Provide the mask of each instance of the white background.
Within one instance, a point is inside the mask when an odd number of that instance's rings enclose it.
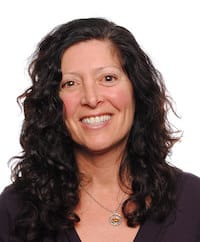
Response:
[[[136,0],[125,0],[121,1],[113,0],[86,0],[82,1],[72,0],[52,0],[54,1],[46,0],[2,0],[0,4],[0,109],[1,116],[0,123],[0,191],[10,182],[10,170],[7,164],[10,157],[18,154],[21,150],[18,140],[23,116],[16,102],[16,97],[24,91],[30,84],[27,73],[27,62],[29,57],[42,37],[57,25],[66,22],[75,18],[90,17],[105,17],[131,30],[142,47],[152,59],[157,69],[159,69],[163,75],[169,91],[175,102],[175,107],[181,117],[180,121],[170,116],[170,120],[179,128],[184,131],[182,141],[173,147],[173,153],[170,160],[175,165],[186,171],[200,175],[199,142],[200,133],[199,129],[200,119],[199,108],[200,84],[200,69],[199,65],[200,51],[200,9],[198,0]]]

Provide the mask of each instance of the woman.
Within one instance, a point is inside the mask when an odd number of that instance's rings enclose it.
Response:
[[[29,69],[32,85],[27,91],[20,96],[23,101],[25,117],[20,140],[23,150],[13,170],[13,184],[5,189],[0,198],[0,241],[27,241],[90,242],[124,241],[146,242],[167,241],[195,242],[200,241],[199,227],[200,223],[200,181],[197,177],[182,172],[168,164],[166,160],[174,143],[179,140],[167,119],[167,111],[172,107],[160,74],[153,66],[149,58],[141,49],[132,34],[126,29],[104,19],[92,18],[75,20],[56,28],[44,38],[38,46]]]

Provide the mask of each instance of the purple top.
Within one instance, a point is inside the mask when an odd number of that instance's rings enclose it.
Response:
[[[157,223],[149,219],[147,219],[138,232],[136,237],[132,242],[200,242],[200,178],[188,173],[182,173],[178,179],[177,190],[177,208],[171,211],[171,212],[164,222],[160,223]],[[17,211],[20,205],[18,197],[16,193],[11,189],[7,189],[0,195],[0,242],[21,242],[21,241],[12,239],[10,235],[10,231],[14,224],[15,216],[17,215]],[[50,238],[46,238],[43,242],[82,242],[77,233],[75,229],[73,229],[68,231],[62,232],[58,234],[56,241]]]

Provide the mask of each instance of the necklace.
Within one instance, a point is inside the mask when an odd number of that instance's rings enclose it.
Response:
[[[87,191],[89,190],[87,190],[82,186],[83,189],[92,200],[102,208],[107,211],[113,214],[109,217],[109,220],[108,220],[110,224],[114,226],[118,226],[120,225],[122,221],[122,217],[119,212],[118,212],[123,202],[124,198],[126,194],[124,192],[124,195],[121,200],[116,209],[114,210],[112,210],[106,207],[97,200],[96,199],[92,194]]]

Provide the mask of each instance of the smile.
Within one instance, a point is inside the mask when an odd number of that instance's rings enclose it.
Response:
[[[111,115],[104,115],[100,116],[88,117],[81,120],[82,123],[92,125],[98,125],[103,123],[111,119]]]

